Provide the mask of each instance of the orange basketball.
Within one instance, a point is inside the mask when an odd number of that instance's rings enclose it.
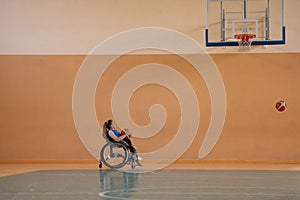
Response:
[[[283,112],[287,107],[287,105],[285,101],[281,100],[282,101],[277,102],[275,106],[275,107],[279,112]]]

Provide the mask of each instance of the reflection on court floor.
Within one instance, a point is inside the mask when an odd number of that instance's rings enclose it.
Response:
[[[300,199],[300,171],[262,171],[256,170],[252,171],[246,170],[162,170],[154,172],[142,173],[134,173],[109,170],[54,170],[52,171],[40,171],[4,177],[0,177],[0,199],[104,199],[273,199]]]

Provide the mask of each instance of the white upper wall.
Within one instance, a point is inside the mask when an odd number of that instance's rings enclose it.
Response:
[[[204,34],[206,24],[206,0],[0,0],[0,54],[87,54],[98,44],[113,35],[130,29],[144,27],[162,27],[176,30],[191,37],[199,43],[204,46],[205,41]],[[297,36],[300,34],[300,28],[299,24],[300,18],[300,0],[286,0],[286,10],[287,45],[278,47],[277,50],[282,51],[299,52],[300,41]],[[212,48],[208,51],[217,52],[218,50]]]

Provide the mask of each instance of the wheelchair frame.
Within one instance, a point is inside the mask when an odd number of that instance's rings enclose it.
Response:
[[[133,155],[124,144],[116,142],[112,142],[107,139],[107,143],[103,146],[100,152],[100,159],[99,168],[101,169],[103,166],[103,164],[112,169],[119,169],[123,167],[127,164],[131,165],[131,169],[135,169],[136,166],[141,166],[141,165],[137,159],[137,155]],[[113,165],[108,162],[109,158],[110,159],[120,158],[120,157],[124,159],[118,164],[114,165]],[[114,152],[114,149],[120,149],[120,148],[124,150],[124,155],[119,153]],[[109,149],[109,153],[108,155],[104,155],[108,147]]]

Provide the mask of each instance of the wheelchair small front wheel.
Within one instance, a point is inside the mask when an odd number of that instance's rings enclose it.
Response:
[[[113,169],[117,169],[121,168],[127,164],[129,157],[128,149],[122,144],[120,143],[114,143],[108,142],[102,147],[100,155],[101,159],[101,163],[102,162],[108,167]]]

